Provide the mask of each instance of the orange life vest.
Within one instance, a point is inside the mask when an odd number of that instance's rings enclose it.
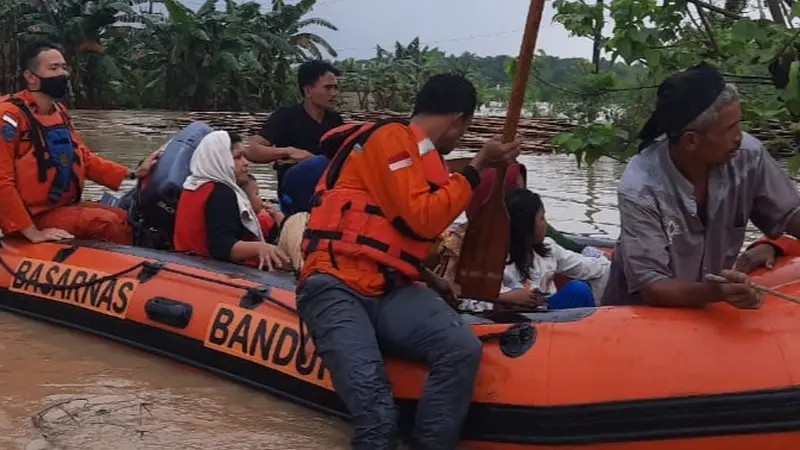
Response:
[[[322,137],[322,146],[337,145],[338,150],[316,187],[309,219],[304,235],[302,247],[306,257],[317,250],[330,252],[333,265],[337,254],[370,259],[380,267],[393,269],[401,274],[413,279],[417,278],[435,240],[416,235],[401,217],[387,218],[376,204],[369,192],[358,189],[346,189],[335,186],[342,168],[353,150],[364,146],[372,133],[387,123],[408,123],[404,121],[383,121],[359,125],[347,124],[331,130]],[[419,154],[423,162],[423,172],[433,192],[449,180],[449,172],[442,158],[433,144],[418,127],[412,124],[410,128],[417,138]]]
[[[85,181],[79,154],[78,143],[74,140],[71,122],[63,106],[55,102],[55,107],[61,120],[45,125],[38,120],[24,100],[16,95],[2,97],[2,101],[12,103],[21,112],[20,123],[16,124],[11,117],[3,116],[1,127],[13,127],[20,138],[20,144],[30,142],[30,145],[20,145],[20,149],[16,156],[15,165],[16,186],[31,215],[35,215],[56,205],[76,203],[80,200]],[[67,196],[72,191],[75,195]]]

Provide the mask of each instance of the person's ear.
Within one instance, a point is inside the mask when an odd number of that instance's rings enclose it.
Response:
[[[682,143],[685,149],[689,151],[695,151],[698,147],[700,143],[701,139],[700,133],[693,131],[685,132],[681,138]]]
[[[30,70],[26,69],[23,72],[23,78],[27,83],[28,84],[32,84],[36,79],[36,77]]]

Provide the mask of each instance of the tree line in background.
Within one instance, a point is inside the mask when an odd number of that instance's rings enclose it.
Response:
[[[335,51],[312,27],[337,28],[323,18],[309,17],[317,0],[302,0],[292,4],[276,0],[264,9],[259,3],[209,0],[194,12],[176,0],[4,0],[0,5],[0,93],[18,89],[17,57],[21,44],[36,37],[47,37],[63,46],[72,71],[73,105],[79,108],[134,108],[188,110],[268,110],[299,100],[294,71],[297,64],[308,59],[337,57]],[[792,21],[800,15],[800,1],[790,0],[555,0],[556,18],[571,34],[594,41],[592,59],[563,59],[539,53],[535,59],[525,105],[534,114],[568,118],[581,126],[556,138],[556,146],[590,164],[604,154],[623,161],[635,153],[637,133],[653,107],[656,86],[665,76],[705,60],[714,64],[739,86],[744,97],[746,127],[773,122],[792,124],[800,115],[800,47],[797,43],[800,27]],[[458,72],[476,82],[482,103],[507,101],[516,60],[508,56],[448,55],[417,40],[387,48],[377,46],[374,58],[338,61],[343,91],[350,108],[410,110],[416,90],[433,72]],[[797,148],[797,138],[772,141],[772,145]],[[799,157],[792,159],[792,170],[800,166]],[[609,33],[603,31],[611,20],[614,24]]]
[[[308,30],[314,26],[335,30],[335,26],[324,19],[308,17],[317,0],[303,0],[295,4],[274,0],[266,13],[256,1],[239,3],[229,0],[218,10],[219,0],[209,0],[194,12],[176,0],[40,0],[8,0],[0,6],[0,92],[11,92],[19,88],[18,52],[24,43],[34,38],[46,38],[63,46],[73,72],[72,85],[75,106],[81,108],[124,108],[222,110],[268,110],[299,99],[294,70],[297,64],[307,59],[337,57],[336,52],[324,39]],[[407,44],[396,43],[393,49],[376,48],[375,57],[363,60],[344,60],[336,63],[343,73],[342,88],[363,109],[389,109],[401,111],[410,109],[416,91],[432,73],[458,72],[472,79],[479,88],[482,102],[506,102],[510,91],[509,56],[448,55],[436,48],[423,47],[416,39]],[[566,87],[579,78],[587,65],[585,60],[542,56],[536,60],[536,74],[549,83]],[[560,94],[546,85],[533,83],[526,97],[532,110],[535,102],[550,102]],[[621,63],[613,65],[603,60],[603,68],[618,74],[623,79],[631,79],[631,70]]]
[[[349,59],[336,64],[342,71],[343,89],[355,95],[360,109],[388,109],[401,111],[410,110],[416,92],[430,75],[443,72],[452,72],[461,74],[473,81],[478,89],[480,103],[487,104],[491,102],[504,103],[509,100],[515,58],[505,55],[483,57],[467,52],[460,55],[448,55],[437,48],[422,46],[418,38],[406,45],[397,42],[392,50],[378,46],[374,58],[364,60]],[[568,88],[577,87],[582,77],[591,72],[591,64],[583,58],[559,58],[542,53],[535,59],[531,81],[526,91],[526,107],[533,115],[546,115],[553,112],[536,105],[543,103],[556,103],[562,94],[556,87]],[[633,80],[637,69],[621,63],[613,64],[602,59],[599,66],[624,80]]]
[[[47,38],[63,46],[73,74],[71,81],[75,107],[81,108],[140,108],[210,110],[270,109],[294,100],[298,96],[293,67],[297,62],[336,53],[326,41],[307,29],[313,26],[336,30],[335,26],[323,19],[308,16],[316,0],[303,0],[294,4],[274,0],[266,13],[257,2],[236,3],[228,0],[218,9],[216,0],[208,0],[195,12],[176,0],[6,0],[0,4],[0,91],[9,92],[18,87],[17,55],[24,42],[37,38]]]

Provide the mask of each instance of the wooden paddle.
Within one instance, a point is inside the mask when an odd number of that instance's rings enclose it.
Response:
[[[498,169],[490,197],[487,202],[469,222],[464,238],[457,269],[456,280],[465,296],[476,298],[496,298],[500,291],[503,271],[507,257],[510,241],[509,218],[504,199],[504,189],[507,165]],[[520,49],[518,65],[514,79],[503,132],[503,142],[511,142],[515,137],[523,103],[545,0],[531,0],[525,29]]]

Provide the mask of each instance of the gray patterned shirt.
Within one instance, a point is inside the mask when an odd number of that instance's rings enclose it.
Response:
[[[704,274],[731,268],[743,244],[748,219],[766,235],[776,239],[784,232],[793,214],[800,209],[800,195],[782,169],[756,138],[744,132],[740,150],[726,163],[712,168],[708,183],[706,226],[698,214],[693,185],[679,172],[670,158],[666,139],[660,139],[630,160],[620,181],[618,195],[621,229],[613,257],[610,276],[602,301],[603,305],[642,304],[640,293],[646,286],[664,279],[676,279],[688,282],[701,281]]]

